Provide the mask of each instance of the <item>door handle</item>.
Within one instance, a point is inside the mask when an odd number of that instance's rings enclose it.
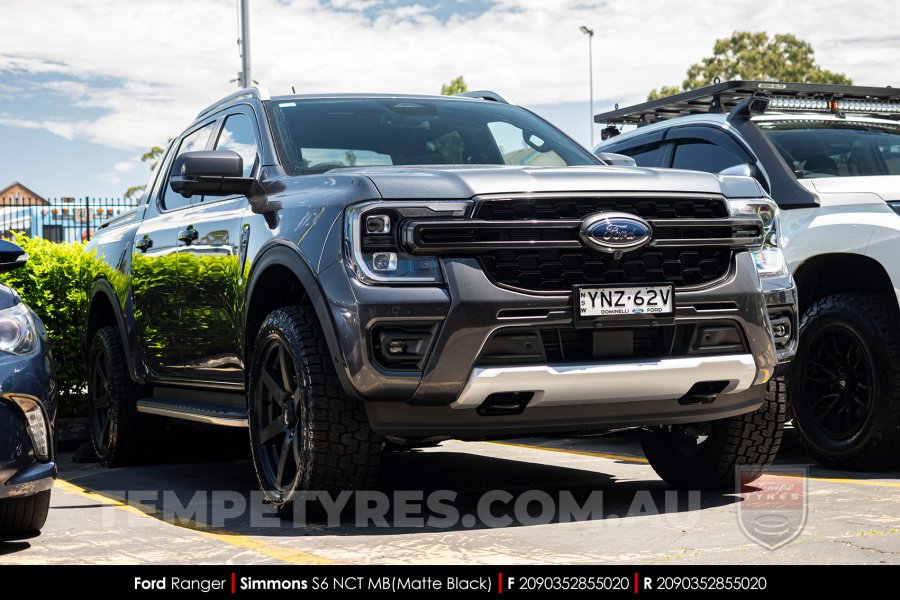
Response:
[[[188,245],[192,242],[197,240],[200,234],[194,229],[193,225],[189,225],[186,230],[179,232],[178,237],[178,241],[183,242]]]
[[[148,235],[144,235],[144,236],[136,241],[134,245],[136,249],[144,252],[153,246],[153,241]]]

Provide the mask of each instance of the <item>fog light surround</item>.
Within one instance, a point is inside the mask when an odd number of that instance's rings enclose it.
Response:
[[[386,322],[375,326],[372,331],[373,354],[377,363],[387,370],[417,371],[423,368],[436,331],[436,324],[432,322],[423,323],[405,322],[398,323]]]
[[[783,349],[789,346],[792,340],[793,335],[792,316],[788,313],[770,314],[770,320],[773,338],[775,344],[778,349]]]

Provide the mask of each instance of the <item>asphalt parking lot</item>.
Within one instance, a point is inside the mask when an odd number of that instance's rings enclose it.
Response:
[[[514,444],[445,442],[440,447],[387,454],[378,487],[385,494],[408,490],[452,490],[460,516],[473,513],[486,492],[503,489],[515,499],[539,489],[555,499],[567,495],[584,502],[591,492],[601,492],[603,509],[570,520],[535,523],[504,504],[494,505],[491,516],[509,525],[497,528],[471,517],[438,526],[405,522],[370,523],[359,527],[351,520],[332,527],[320,522],[297,528],[268,514],[262,521],[241,508],[242,498],[250,505],[257,487],[245,449],[247,445],[242,431],[212,431],[190,437],[190,445],[174,436],[152,463],[121,469],[104,470],[93,464],[74,464],[71,452],[61,456],[61,476],[54,491],[50,516],[42,536],[0,544],[0,563],[45,563],[130,564],[153,563],[227,564],[503,563],[786,564],[815,563],[900,563],[900,473],[848,473],[809,468],[806,523],[801,534],[782,547],[771,551],[751,541],[738,526],[738,510],[746,495],[732,492],[675,493],[658,479],[642,457],[637,442],[630,433],[592,437],[520,440]],[[778,465],[805,465],[809,463],[789,431]],[[171,512],[171,498],[200,510],[188,516]]]

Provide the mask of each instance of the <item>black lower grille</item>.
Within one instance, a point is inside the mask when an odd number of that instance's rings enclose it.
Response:
[[[731,320],[710,322],[638,327],[593,329],[513,327],[499,330],[490,337],[477,361],[477,366],[508,365],[532,365],[579,362],[595,363],[619,360],[674,358],[701,355],[732,354],[746,352],[746,345],[738,327]]]
[[[553,363],[572,361],[590,361],[602,358],[610,360],[632,358],[656,358],[687,353],[687,344],[692,326],[662,326],[649,328],[636,328],[632,330],[595,332],[591,330],[565,329],[546,329],[541,331],[543,348],[548,362]],[[626,334],[625,339],[617,339],[618,334]]]
[[[497,284],[522,290],[538,292],[569,292],[574,285],[636,284],[672,283],[677,287],[695,286],[719,280],[727,274],[733,253],[729,248],[713,247],[683,248],[679,247],[652,247],[624,254],[621,258],[588,250],[547,249],[533,250],[495,250],[481,255],[479,259],[486,274]]]

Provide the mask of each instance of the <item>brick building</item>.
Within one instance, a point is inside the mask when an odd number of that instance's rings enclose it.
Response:
[[[0,206],[13,206],[49,205],[49,202],[29,188],[18,182],[15,182],[0,190]]]

